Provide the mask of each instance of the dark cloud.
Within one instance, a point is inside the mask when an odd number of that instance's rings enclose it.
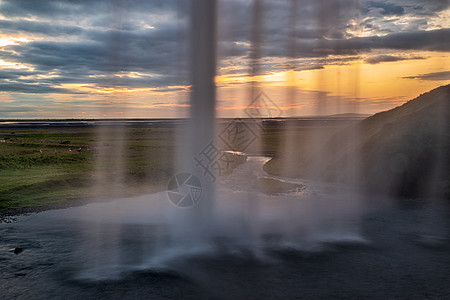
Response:
[[[422,57],[403,57],[388,55],[379,55],[377,56],[373,56],[366,59],[365,62],[369,63],[370,64],[376,64],[384,62],[392,62],[405,60],[418,59],[425,59]]]
[[[420,16],[435,16],[437,13],[449,8],[449,4],[448,0],[429,0],[425,1],[421,0],[409,0],[406,4],[405,2],[405,7],[409,8],[415,15]],[[395,0],[398,1],[403,1],[401,0]]]
[[[402,6],[396,5],[391,3],[374,1],[371,1],[367,3],[369,8],[372,8],[370,7],[382,9],[381,10],[381,14],[386,16],[390,16],[394,15],[398,16],[403,15],[405,10]]]
[[[13,72],[9,74],[0,73],[0,82],[3,90],[17,88],[24,92],[68,92],[67,89],[56,88],[59,84],[76,83],[86,83],[98,88],[117,87],[158,87],[187,84],[187,68],[186,64],[187,48],[187,26],[186,21],[187,1],[102,1],[98,0],[88,1],[70,0],[48,1],[38,1],[15,0],[0,2],[0,13],[7,17],[34,17],[39,19],[32,21],[16,18],[9,20],[0,20],[0,33],[16,33],[20,32],[49,37],[68,37],[68,39],[46,39],[5,47],[0,53],[0,59],[25,64],[33,68],[33,72],[17,74]],[[141,23],[152,14],[157,15],[156,27],[143,27]],[[113,74],[135,72],[153,75],[134,78],[118,77]],[[83,26],[69,25],[60,19],[68,20],[69,24],[84,24]],[[38,78],[34,77],[37,73],[42,76]],[[28,89],[23,87],[28,84]]]
[[[3,92],[7,92],[30,93],[74,93],[74,92],[69,90],[60,88],[56,88],[45,84],[33,84],[13,83],[0,83],[0,91]],[[81,93],[79,92],[75,92],[76,93]]]
[[[33,41],[4,47],[0,51],[0,59],[24,64],[32,68],[28,70],[0,70],[0,90],[17,91],[28,93],[66,93],[71,91],[58,86],[71,83],[85,83],[97,88],[120,87],[152,87],[164,91],[169,86],[188,84],[188,48],[189,26],[188,21],[189,1],[169,0],[40,0],[2,0],[0,4],[0,33],[25,33],[37,39]],[[408,51],[418,50],[439,51],[450,51],[450,29],[430,30],[420,30],[426,23],[424,19],[416,20],[412,18],[410,26],[400,30],[391,24],[388,17],[411,14],[434,15],[449,5],[444,1],[421,1],[417,0],[367,1],[351,0],[317,1],[308,0],[288,1],[265,1],[260,17],[261,29],[259,27],[261,60],[252,60],[252,64],[261,64],[261,72],[265,73],[286,68],[297,70],[319,69],[328,64],[345,63],[349,57],[381,49]],[[253,30],[253,1],[241,0],[228,1],[220,1],[218,46],[220,65],[225,67],[231,63],[238,68],[227,70],[226,74],[247,72],[252,66],[249,59],[255,34]],[[403,60],[403,56],[380,55],[368,59],[367,63],[374,63]],[[378,33],[389,34],[382,36],[356,37],[351,32],[366,28]],[[137,71],[144,76],[133,78],[115,76]],[[272,62],[271,58],[288,58],[294,61],[287,64]],[[239,59],[246,64],[238,65]]]
[[[186,59],[182,59],[186,54],[179,41],[170,38],[174,33],[175,28],[167,27],[160,31],[151,29],[135,32],[129,32],[113,30],[101,31],[93,31],[88,34],[91,39],[71,42],[43,41],[31,42],[7,47],[1,54],[4,59],[23,63],[33,66],[35,70],[43,74],[52,73],[52,79],[41,78],[41,82],[57,84],[66,83],[92,83],[100,87],[125,86],[132,87],[153,87],[171,85],[180,85],[187,84],[187,74]],[[113,74],[129,72],[150,73],[154,76],[147,76],[135,78],[117,77]],[[33,83],[33,78],[21,78],[22,82]],[[15,74],[8,75],[0,73],[0,77],[9,78]],[[27,76],[22,71],[21,76]]]
[[[296,58],[309,57],[326,57],[330,55],[353,55],[377,49],[414,50],[441,51],[449,51],[450,47],[450,29],[441,29],[437,30],[391,33],[385,36],[361,37],[339,40],[331,40],[327,39],[317,40],[298,40],[296,47]],[[283,44],[275,44],[263,45],[263,52],[270,56],[281,57],[285,57],[285,48]]]
[[[404,32],[394,33],[381,37],[370,37],[361,39],[361,43],[366,45],[371,48],[376,49],[380,49],[385,48],[390,49],[413,50],[445,51],[450,51],[450,29],[439,29],[437,30],[430,30],[428,31],[422,30],[411,32]]]
[[[33,0],[4,0],[0,2],[0,11],[3,16],[8,17],[37,17],[57,19],[61,19],[69,17],[76,18],[88,16],[97,16],[100,14],[109,14],[118,16],[122,15],[126,15],[133,12],[141,12],[146,13],[151,12],[157,14],[174,11],[186,12],[187,5],[182,3],[189,1],[166,0],[156,0],[151,1],[145,0],[41,0],[37,1]]]
[[[37,73],[24,70],[16,69],[8,69],[4,68],[6,69],[0,69],[0,80],[3,79],[16,79],[20,77],[21,76],[27,76],[32,75]]]
[[[424,80],[437,81],[450,80],[450,71],[444,71],[440,72],[436,72],[424,74],[413,76],[404,77],[402,78],[409,79],[417,79]]]
[[[82,33],[83,31],[82,27],[76,26],[70,26],[58,24],[55,24],[51,22],[32,21],[24,20],[16,20],[12,21],[8,20],[0,20],[0,27],[2,33],[28,33],[44,35],[49,36],[58,36],[77,35]]]

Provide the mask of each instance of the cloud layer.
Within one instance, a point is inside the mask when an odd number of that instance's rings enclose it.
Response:
[[[0,92],[71,94],[89,94],[114,88],[154,90],[158,92],[178,90],[188,85],[188,70],[189,8],[188,1],[166,0],[117,0],[113,1],[101,0],[2,0],[0,4]],[[279,70],[309,70],[320,69],[328,65],[343,64],[356,59],[372,64],[422,58],[414,55],[414,51],[450,51],[450,30],[445,20],[449,10],[448,1],[391,0],[365,1],[350,0],[320,1],[304,0],[260,1],[260,11],[255,10],[254,0],[221,0],[219,7],[219,29],[218,38],[219,74],[250,74],[253,64],[257,64],[259,73],[266,74]]]

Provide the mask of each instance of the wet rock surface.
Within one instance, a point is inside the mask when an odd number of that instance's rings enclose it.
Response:
[[[13,249],[12,252],[17,255],[23,252],[24,250],[23,248],[17,247]]]

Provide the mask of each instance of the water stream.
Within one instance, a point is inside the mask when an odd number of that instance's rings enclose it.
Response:
[[[251,183],[259,176],[270,176],[261,169],[266,157],[250,157],[247,162],[236,169],[232,174],[221,177],[218,184],[216,211],[211,212],[214,216],[215,234],[201,240],[179,235],[174,240],[173,227],[179,226],[178,217],[184,211],[170,203],[166,191],[154,194],[60,210],[56,210],[18,217],[17,222],[0,225],[0,264],[1,268],[0,287],[4,298],[38,299],[42,297],[123,297],[128,298],[150,296],[157,298],[165,297],[233,299],[250,297],[264,299],[337,295],[352,297],[416,296],[449,297],[450,289],[443,282],[449,279],[450,265],[448,231],[449,209],[442,206],[405,207],[394,204],[390,199],[372,199],[360,196],[340,185],[297,180],[307,187],[301,191],[272,196],[262,194]],[[17,255],[6,250],[20,246],[26,250]],[[254,207],[251,215],[243,208]]]

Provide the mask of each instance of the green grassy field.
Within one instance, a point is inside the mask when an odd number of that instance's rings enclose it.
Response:
[[[131,126],[119,127],[107,126],[101,129],[93,127],[41,128],[12,129],[0,128],[0,210],[42,207],[57,205],[70,205],[82,200],[86,202],[106,200],[123,196],[129,196],[159,191],[165,189],[169,180],[174,174],[174,165],[176,149],[177,134],[182,134],[182,128],[177,129],[173,126]],[[286,140],[292,141],[291,148],[300,149],[318,134],[329,135],[338,128],[345,125],[345,121],[340,126],[297,126],[287,129],[280,125],[266,126],[263,132],[258,132],[258,138],[244,151],[251,154],[275,156],[286,151]],[[237,150],[227,148],[219,141],[218,146],[224,150]]]
[[[69,201],[74,199],[115,197],[155,191],[162,189],[173,172],[173,158],[175,143],[174,130],[165,128],[112,128],[100,130],[93,127],[87,128],[39,129],[0,129],[0,210],[50,205]],[[117,151],[122,159],[119,164],[117,160]],[[95,188],[101,183],[102,189]]]

